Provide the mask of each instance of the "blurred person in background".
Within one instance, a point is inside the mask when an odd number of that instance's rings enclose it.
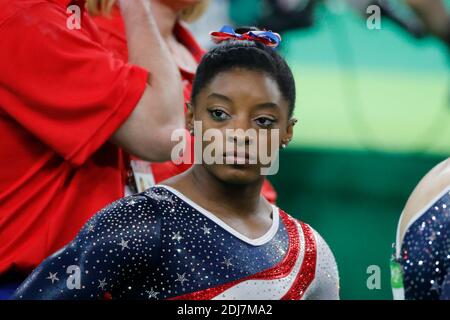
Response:
[[[408,199],[399,221],[397,231],[394,257],[391,263],[393,295],[395,299],[419,300],[426,299],[433,299],[450,300],[450,158],[435,167],[422,179]],[[427,30],[450,46],[450,17],[443,1],[439,0],[406,0],[407,4],[413,9],[425,26]]]
[[[130,57],[128,62],[115,56],[103,45],[97,28],[84,9],[84,1],[45,0],[17,1],[0,0],[0,131],[2,135],[0,153],[0,299],[8,296],[28,273],[47,257],[65,245],[94,213],[109,203],[123,196],[125,167],[122,158],[122,149],[149,161],[164,161],[170,159],[172,146],[171,131],[184,127],[182,86],[178,70],[174,66],[169,49],[160,34],[153,18],[150,4],[147,0],[120,1],[120,10],[123,18]],[[68,28],[67,6],[77,3],[81,9],[80,29]]]
[[[392,278],[393,293],[395,299],[435,299],[450,300],[450,158],[432,169],[419,183],[408,200],[402,213],[398,226],[397,233],[395,259],[391,264],[393,273]]]

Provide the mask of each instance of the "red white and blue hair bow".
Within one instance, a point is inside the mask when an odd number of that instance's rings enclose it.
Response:
[[[212,41],[217,44],[230,39],[241,40],[255,41],[260,42],[267,46],[274,48],[278,47],[281,41],[281,36],[277,33],[270,31],[250,31],[243,34],[236,33],[234,29],[230,26],[223,26],[220,31],[215,31],[210,33]]]

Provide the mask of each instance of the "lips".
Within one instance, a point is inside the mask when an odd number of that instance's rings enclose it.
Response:
[[[238,153],[237,151],[232,151],[228,152],[224,153],[225,164],[252,164],[256,163],[256,156],[249,154],[251,153],[245,152],[241,153],[243,152]]]

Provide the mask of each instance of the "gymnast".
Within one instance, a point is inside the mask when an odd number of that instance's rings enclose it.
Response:
[[[419,183],[408,200],[399,221],[397,233],[395,261],[393,263],[393,293],[395,299],[420,300],[418,299],[450,300],[450,172],[450,159],[448,159],[431,170]]]

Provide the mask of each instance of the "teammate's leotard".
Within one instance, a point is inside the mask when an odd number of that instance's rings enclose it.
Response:
[[[450,299],[450,187],[449,187],[411,220],[408,225],[403,239],[399,239],[399,231],[397,231],[396,253],[397,259],[401,266],[403,273],[403,282],[404,290],[398,290],[394,289],[394,297],[401,299]]]
[[[44,261],[29,277],[14,294],[17,299],[216,299],[338,299],[338,273],[334,258],[329,248],[320,236],[306,224],[299,222],[273,205],[273,223],[269,231],[259,239],[250,239],[233,229],[211,213],[196,204],[174,189],[159,184],[142,193],[119,200],[102,210],[91,219],[70,244]]]

